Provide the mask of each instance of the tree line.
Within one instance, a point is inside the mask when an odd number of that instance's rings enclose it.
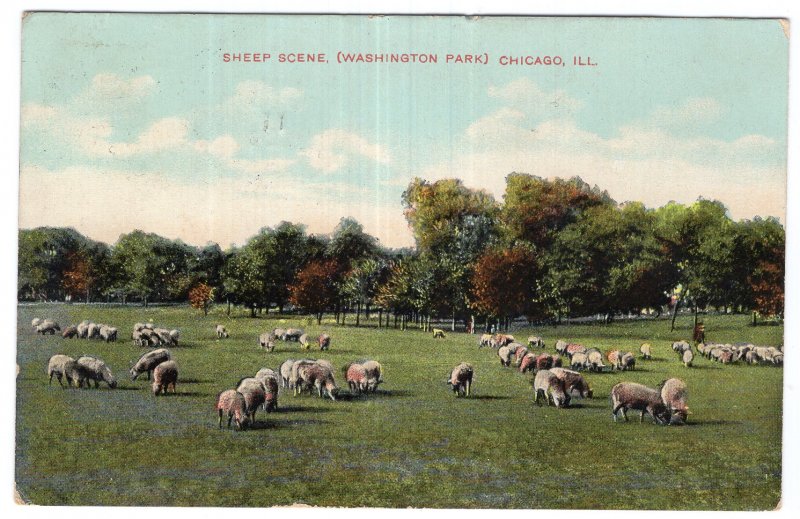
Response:
[[[246,307],[252,316],[269,309],[301,311],[321,318],[323,313],[334,313],[338,322],[360,324],[362,317],[378,316],[378,325],[406,327],[411,321],[426,329],[432,319],[503,326],[522,316],[533,322],[559,322],[562,318],[601,314],[609,321],[621,313],[678,311],[682,306],[698,312],[711,307],[783,318],[785,230],[776,218],[733,221],[721,202],[701,199],[689,205],[672,202],[652,210],[637,202],[616,203],[606,192],[577,178],[552,180],[515,172],[508,175],[502,202],[484,191],[467,188],[459,179],[412,180],[402,196],[405,217],[413,233],[416,248],[385,249],[353,219],[344,217],[330,235],[307,234],[304,226],[288,222],[263,228],[244,245],[223,250],[217,243],[198,247],[137,230],[121,236],[113,246],[92,240],[69,228],[41,228],[19,231],[18,299],[25,300],[115,301],[125,303],[186,302],[207,311],[211,304]]]

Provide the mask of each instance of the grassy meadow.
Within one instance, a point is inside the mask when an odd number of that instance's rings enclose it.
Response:
[[[522,343],[531,333],[543,336],[550,352],[558,337],[602,349],[625,349],[637,353],[636,371],[584,374],[594,390],[593,400],[574,399],[572,408],[535,407],[529,376],[501,366],[493,349],[477,347],[478,336],[450,333],[441,341],[419,331],[347,327],[301,318],[225,316],[218,307],[208,316],[186,307],[153,308],[52,305],[21,305],[18,311],[16,481],[21,497],[38,505],[150,505],[257,506],[292,505],[461,508],[772,509],[778,504],[781,488],[782,369],[767,366],[721,365],[697,356],[694,367],[686,370],[669,346],[673,340],[690,337],[692,318],[680,316],[676,332],[669,332],[669,320],[519,329],[512,332]],[[342,391],[337,401],[281,392],[278,413],[257,413],[255,428],[242,432],[218,428],[214,407],[216,394],[263,367],[277,368],[286,358],[329,358]],[[673,375],[687,381],[691,413],[688,427],[659,427],[631,412],[629,423],[613,423],[608,396],[612,385],[625,379],[653,386]],[[170,349],[181,371],[176,395],[154,397],[145,376],[133,383],[126,372],[143,351],[128,340],[134,322],[147,321],[182,331],[181,345]],[[120,382],[117,389],[81,390],[48,386],[46,367],[50,355],[96,355],[107,362]],[[708,341],[781,344],[782,326],[748,326],[748,316],[706,316]],[[119,327],[120,342],[110,343],[36,335],[30,326],[32,317],[51,317],[64,326],[87,319]],[[296,343],[280,343],[270,354],[257,348],[258,334],[275,327],[302,326],[311,336],[326,330],[333,338],[330,351],[300,351]],[[349,396],[340,367],[349,361],[368,358],[382,362],[385,382],[375,395]],[[452,367],[464,360],[476,366],[472,398],[455,398],[445,382]],[[645,340],[653,345],[653,360],[638,360],[638,348]],[[232,337],[217,341],[213,328],[221,321]]]

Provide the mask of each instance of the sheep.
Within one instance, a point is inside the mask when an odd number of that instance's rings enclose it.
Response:
[[[779,353],[775,355],[774,354],[772,361],[773,364],[777,366],[782,366],[783,364],[784,359],[784,355],[783,353]]]
[[[265,412],[272,412],[276,410],[278,406],[278,401],[279,383],[277,377],[268,377],[261,379],[266,389],[265,400],[263,407]]]
[[[492,338],[496,347],[499,347],[503,346],[508,345],[515,341],[514,337],[510,335],[506,334],[495,334]]]
[[[564,389],[567,394],[574,395],[584,398],[593,398],[593,391],[581,374],[575,371],[556,367],[554,367],[549,370],[552,373],[564,383]]]
[[[178,372],[177,365],[173,360],[168,360],[157,365],[153,372],[153,377],[152,390],[154,395],[164,394],[166,395],[171,386],[173,394],[176,393],[176,385],[178,378]]]
[[[517,348],[514,352],[514,361],[515,365],[519,366],[520,365],[522,360],[527,353],[528,353],[528,349],[524,346],[521,345],[517,347]]]
[[[147,373],[148,380],[150,380],[152,371],[160,364],[171,359],[171,355],[168,349],[163,348],[150,351],[141,356],[135,364],[130,370],[131,380],[135,380],[141,373]]]
[[[164,344],[173,346],[177,344],[173,341],[170,330],[163,328],[155,328],[153,331],[159,338],[163,344]]]
[[[280,340],[285,341],[286,330],[282,328],[274,328],[271,333],[271,335]]]
[[[613,350],[607,353],[607,358],[610,364],[614,370],[621,370],[621,361],[622,353],[618,350]]]
[[[382,365],[376,361],[372,360],[369,360],[361,364],[367,372],[367,391],[374,392],[376,391],[379,384],[383,383],[383,379],[382,375],[383,371]]]
[[[465,362],[463,362],[454,367],[447,382],[451,387],[456,396],[464,396],[469,397],[471,392],[471,388],[474,377],[474,370],[473,366]]]
[[[687,342],[683,340],[679,341],[673,342],[672,347],[673,351],[677,352],[681,355],[684,350],[691,349],[691,345]]]
[[[180,331],[176,329],[173,329],[169,331],[169,337],[170,335],[171,342],[174,346],[178,346],[178,344],[180,337]]]
[[[587,366],[590,371],[603,371],[605,367],[602,354],[600,351],[595,349],[587,354]]]
[[[284,341],[291,341],[298,342],[300,338],[304,333],[302,329],[296,329],[290,328],[285,331],[283,338]]]
[[[759,360],[758,354],[754,351],[751,350],[746,353],[745,357],[745,361],[749,364],[754,364],[758,363],[760,359]]]
[[[363,365],[358,363],[351,363],[346,365],[343,369],[351,393],[358,394],[365,392],[367,389],[367,372]]]
[[[306,350],[310,349],[310,344],[309,340],[308,335],[307,333],[303,333],[298,339],[299,345],[300,343],[301,348],[308,349]]]
[[[692,366],[694,355],[692,351],[693,350],[687,350],[683,352],[682,361],[685,367],[688,368]]]
[[[584,353],[576,353],[572,355],[570,365],[571,369],[578,371],[585,369],[587,366],[588,359]]]
[[[492,337],[494,337],[490,334],[484,334],[480,336],[479,344],[479,348],[484,347],[482,346],[487,346],[491,347],[492,343]]]
[[[228,338],[229,334],[226,328],[221,324],[217,324],[215,330],[216,335],[218,339]]]
[[[535,394],[535,404],[540,405],[539,401],[540,397],[544,397],[548,404],[560,408],[567,407],[570,402],[570,397],[565,391],[564,382],[549,370],[544,369],[537,372],[533,383]]]
[[[222,428],[223,418],[224,414],[228,416],[227,425],[229,429],[233,420],[236,428],[240,430],[246,429],[250,425],[250,420],[246,412],[246,403],[244,395],[235,390],[232,389],[219,393],[215,407],[219,417],[219,428]]]
[[[567,356],[571,357],[577,353],[585,354],[587,350],[584,346],[579,344],[571,343],[566,346],[564,352]]]
[[[501,365],[504,367],[509,367],[511,363],[512,354],[510,348],[507,346],[502,346],[496,351],[500,359]]]
[[[317,337],[317,341],[320,351],[325,351],[329,350],[331,339],[330,335],[326,334],[327,333],[323,333]]]
[[[66,378],[67,386],[71,385],[72,379],[67,376],[67,366],[75,363],[75,359],[63,354],[55,354],[49,360],[47,370],[47,374],[49,378],[49,385],[51,385],[53,376],[57,378],[60,386],[64,387],[62,383],[62,378]]]
[[[564,339],[560,339],[556,342],[555,347],[555,349],[557,353],[564,355],[566,354],[566,350],[568,345],[567,341],[563,340]]]
[[[252,423],[255,423],[255,417],[257,409],[265,404],[266,400],[267,389],[264,383],[259,379],[252,377],[247,377],[240,380],[237,386],[236,390],[244,396],[246,407],[246,413],[249,417]]]
[[[537,356],[532,353],[527,353],[523,358],[519,366],[519,371],[523,373],[527,371],[536,371],[536,362]]]
[[[105,325],[100,327],[99,334],[100,338],[106,342],[116,342],[118,332],[117,328]]]
[[[84,320],[76,326],[79,338],[88,338],[88,333],[89,325],[91,324],[89,320]]]
[[[688,394],[686,384],[681,380],[676,378],[672,378],[662,382],[659,386],[660,392],[660,397],[669,414],[669,425],[682,425],[686,423],[689,412],[689,408],[687,404]]]
[[[39,325],[35,328],[36,333],[44,335],[48,333],[54,335],[56,331],[61,331],[59,324],[49,319],[44,319],[46,320],[41,321]]]
[[[545,344],[542,338],[537,336],[529,336],[527,342],[529,347],[532,348],[545,348]]]
[[[68,326],[63,330],[62,334],[62,338],[77,338],[78,336],[77,327],[75,326]]]
[[[288,382],[288,386],[293,390],[293,393],[296,397],[302,391],[302,387],[299,383],[300,379],[299,371],[301,367],[311,365],[316,363],[316,361],[309,359],[301,359],[293,362],[292,365]]]
[[[142,323],[138,323],[138,322],[134,324],[133,328],[133,332],[141,332],[144,328],[145,330],[145,325]]]
[[[432,334],[434,339],[440,338],[444,339],[446,336],[444,330],[437,328],[433,328],[432,330]]]
[[[269,352],[273,351],[275,347],[275,343],[276,337],[273,333],[269,333],[265,332],[260,335],[258,341],[261,348]]]
[[[41,318],[34,318],[33,320],[32,318],[31,325],[34,329],[35,328],[40,324],[41,324],[42,320]]]
[[[631,409],[641,411],[640,422],[642,422],[645,412],[649,413],[653,419],[654,423],[661,424],[667,423],[669,419],[669,413],[666,406],[662,400],[661,395],[659,391],[637,383],[629,382],[621,382],[612,387],[610,395],[612,407],[612,415],[615,423],[618,418],[618,414],[621,410],[624,421],[628,421],[627,414],[627,410]]]
[[[92,380],[95,382],[95,388],[99,387],[100,382],[105,382],[109,388],[113,389],[117,387],[117,382],[110,369],[103,360],[89,356],[82,356],[75,361],[85,368],[89,376],[88,375],[87,383]]]
[[[316,388],[321,399],[326,392],[330,398],[335,401],[335,397],[338,391],[333,375],[333,370],[317,363],[309,365],[301,365],[298,370],[300,392],[302,392],[304,386],[308,389]]]
[[[139,346],[145,346],[147,343],[146,339],[143,337],[141,331],[134,331],[131,336],[133,341],[134,345]]]
[[[555,367],[562,367],[563,364],[562,359],[559,355],[551,355],[552,361],[552,366]]]
[[[651,345],[648,343],[643,343],[640,347],[640,353],[642,357],[642,358],[647,360],[651,359]]]
[[[292,371],[292,367],[295,361],[294,359],[288,359],[282,363],[279,368],[280,378],[282,387],[289,389],[289,380],[291,376]]]
[[[88,324],[87,330],[87,334],[86,338],[89,339],[93,339],[99,336],[100,325],[92,322]]]
[[[147,346],[153,347],[157,347],[163,344],[161,337],[152,330],[145,329],[149,331],[149,335],[147,337]]]
[[[635,367],[635,358],[632,352],[627,352],[623,354],[620,360],[620,368],[622,371],[633,370]]]

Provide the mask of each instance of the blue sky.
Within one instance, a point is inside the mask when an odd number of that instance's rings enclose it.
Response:
[[[80,14],[29,15],[23,26],[22,120],[20,226],[71,225],[92,237],[113,243],[121,233],[138,228],[199,244],[211,239],[224,245],[243,242],[261,227],[288,220],[306,223],[310,232],[329,232],[342,216],[355,216],[386,245],[399,246],[413,243],[401,212],[400,193],[414,175],[434,180],[457,175],[469,186],[488,190],[501,199],[506,174],[520,170],[545,177],[577,175],[608,190],[617,201],[640,199],[652,208],[672,200],[688,203],[700,196],[722,200],[735,218],[784,215],[788,41],[780,24],[773,20],[604,18],[318,17]],[[337,52],[423,52],[439,54],[439,64],[334,64]],[[291,52],[327,53],[329,64],[222,63],[222,52]],[[563,67],[499,66],[501,55],[561,55],[569,64]],[[489,65],[447,65],[446,53],[488,53]],[[596,67],[571,67],[572,55],[590,56]],[[42,184],[57,186],[42,194]]]

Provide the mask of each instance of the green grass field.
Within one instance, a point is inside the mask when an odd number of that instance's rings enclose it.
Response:
[[[419,507],[663,509],[772,509],[778,504],[781,488],[782,369],[766,366],[722,365],[697,357],[694,369],[685,369],[670,348],[671,341],[690,336],[691,318],[680,318],[678,331],[670,333],[668,320],[514,330],[519,340],[533,333],[543,336],[550,352],[558,337],[606,350],[612,347],[636,352],[643,341],[652,342],[654,359],[637,362],[636,372],[585,374],[595,392],[592,400],[573,399],[572,409],[535,407],[529,376],[501,366],[494,350],[477,348],[477,336],[454,333],[439,341],[422,332],[343,327],[295,319],[206,316],[188,308],[106,308],[58,305],[19,306],[16,447],[16,482],[22,497],[38,505],[149,505],[266,506],[299,503],[326,506]],[[256,428],[242,432],[218,428],[214,407],[216,394],[263,367],[277,368],[285,359],[307,356],[332,360],[339,385],[347,388],[339,368],[348,361],[370,357],[383,363],[385,383],[375,395],[351,397],[344,388],[338,401],[281,393],[278,413],[257,415]],[[612,422],[608,395],[613,384],[627,379],[652,386],[673,375],[686,381],[690,392],[690,426],[665,428],[636,418],[625,424]],[[171,350],[181,372],[177,396],[153,397],[146,378],[131,382],[127,370],[144,351],[128,339],[133,323],[151,319],[156,324],[182,330],[182,344]],[[110,365],[120,382],[117,389],[81,390],[47,386],[47,358],[56,353],[98,355]],[[709,316],[705,318],[708,340],[776,345],[782,343],[782,326],[749,327],[747,316]],[[122,341],[114,343],[36,336],[29,323],[36,316],[54,318],[63,326],[86,319],[118,326]],[[311,334],[327,331],[333,338],[330,352],[300,352],[296,343],[280,343],[272,354],[258,349],[257,334],[273,328],[299,325]],[[473,398],[455,398],[445,382],[451,368],[461,361],[471,362],[476,368]],[[217,342],[213,332],[217,321],[226,325],[232,338]]]

